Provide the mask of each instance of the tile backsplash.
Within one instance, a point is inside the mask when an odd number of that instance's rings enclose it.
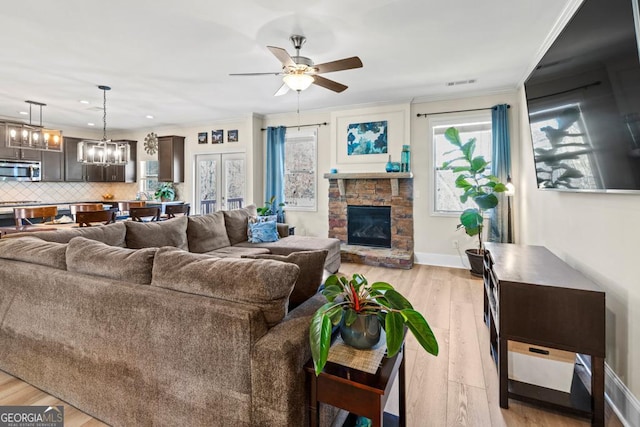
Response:
[[[0,202],[7,201],[36,201],[45,203],[54,202],[97,201],[102,200],[102,194],[108,193],[113,194],[115,200],[131,200],[135,199],[138,188],[137,183],[104,183],[82,182],[24,182],[9,181],[5,182],[0,182]]]

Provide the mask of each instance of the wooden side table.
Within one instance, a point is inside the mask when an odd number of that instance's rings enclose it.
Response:
[[[316,377],[312,359],[305,366],[309,385],[310,399],[310,427],[319,427],[319,403],[325,403],[371,419],[373,427],[382,427],[384,410],[394,379],[398,374],[399,412],[399,427],[406,427],[405,375],[404,346],[393,358],[384,358],[381,366],[375,374],[371,374],[331,362],[327,362],[322,372]]]

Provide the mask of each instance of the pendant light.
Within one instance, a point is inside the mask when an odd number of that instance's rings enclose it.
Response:
[[[111,90],[109,86],[100,85],[98,88],[103,91],[103,138],[100,140],[92,140],[86,139],[78,143],[78,155],[77,160],[83,164],[107,166],[114,165],[124,165],[129,161],[130,155],[130,148],[128,142],[116,142],[107,139],[106,126],[106,91]]]
[[[45,151],[62,151],[62,132],[58,130],[47,129],[42,126],[42,107],[47,105],[36,101],[26,100],[25,102],[29,104],[29,124],[15,123],[6,123],[6,146],[14,148],[31,149]],[[39,106],[40,112],[40,125],[32,124],[32,108],[33,104]]]

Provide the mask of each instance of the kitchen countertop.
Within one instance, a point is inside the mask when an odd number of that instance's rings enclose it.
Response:
[[[69,210],[69,205],[79,203],[102,203],[105,205],[117,205],[118,202],[125,201],[135,201],[133,200],[104,200],[100,201],[92,200],[88,200],[84,201],[69,201],[61,202],[57,201],[53,202],[31,201],[14,201],[4,202],[0,201],[0,218],[13,218],[13,207],[38,206],[58,206],[59,211]],[[184,203],[184,201],[176,201],[164,202],[153,200],[144,200],[150,205],[158,205],[177,204]]]

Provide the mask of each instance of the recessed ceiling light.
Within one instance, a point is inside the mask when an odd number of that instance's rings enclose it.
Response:
[[[24,111],[20,111],[19,114],[22,115],[28,115],[29,113]]]
[[[85,100],[80,100],[79,102],[82,104],[89,104],[89,101]]]
[[[146,115],[145,117],[148,119],[154,119],[154,116],[152,115]]]
[[[95,126],[95,123],[90,122],[86,124],[89,126]]]

